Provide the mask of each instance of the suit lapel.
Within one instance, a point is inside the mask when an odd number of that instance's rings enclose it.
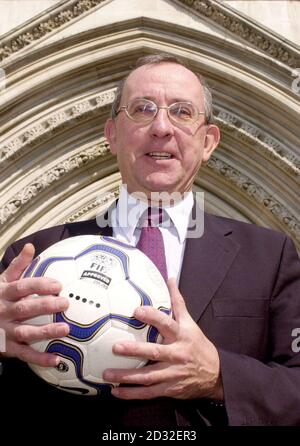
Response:
[[[230,238],[231,231],[230,227],[230,223],[223,224],[220,231],[220,222],[216,224],[216,218],[205,213],[204,232],[203,236],[199,238],[187,239],[186,244],[181,273],[179,288],[186,301],[187,308],[194,320],[198,321],[224,279],[228,271],[240,248],[240,245]]]
[[[113,236],[113,231],[110,218],[111,216],[110,209],[111,211],[113,204],[103,215],[96,219],[87,220],[76,223],[68,224],[64,225],[63,229],[63,233],[61,239],[83,235],[96,235]]]

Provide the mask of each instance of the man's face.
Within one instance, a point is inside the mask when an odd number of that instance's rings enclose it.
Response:
[[[117,155],[118,162],[123,184],[127,184],[128,193],[141,192],[146,193],[149,198],[151,192],[178,192],[183,193],[190,190],[195,176],[201,164],[202,160],[207,161],[219,140],[219,132],[217,127],[212,125],[206,126],[204,115],[200,115],[198,120],[190,125],[176,125],[169,120],[166,109],[160,109],[154,120],[147,124],[135,122],[128,118],[124,111],[120,112],[115,120],[109,119],[106,124],[105,134],[110,144],[111,152]],[[138,98],[144,98],[152,100],[159,106],[168,106],[178,101],[192,102],[200,112],[204,112],[203,90],[198,78],[190,71],[184,67],[174,63],[167,62],[155,65],[146,65],[138,68],[131,73],[125,84],[120,106],[127,105],[129,101]],[[168,153],[172,157],[167,159],[159,159],[159,153]]]

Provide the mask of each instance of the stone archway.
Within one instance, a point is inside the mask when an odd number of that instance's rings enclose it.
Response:
[[[1,251],[15,239],[46,226],[88,218],[95,214],[117,196],[120,179],[115,159],[110,155],[108,146],[103,136],[103,127],[113,99],[116,82],[126,74],[136,58],[144,54],[165,51],[185,58],[194,69],[202,73],[213,88],[216,120],[222,131],[222,141],[216,153],[198,175],[194,187],[206,191],[206,204],[209,211],[281,230],[289,234],[300,249],[299,192],[299,97],[291,90],[291,74],[300,54],[284,42],[276,41],[263,30],[252,30],[254,43],[249,43],[250,36],[242,18],[234,18],[221,24],[217,14],[207,27],[208,9],[197,9],[195,5],[219,5],[208,1],[202,2],[175,2],[178,14],[193,13],[193,19],[199,26],[190,27],[151,17],[138,17],[101,26],[68,35],[65,27],[63,39],[58,37],[47,40],[47,33],[42,35],[43,44],[34,40],[14,51],[9,52],[7,38],[2,47],[3,66],[7,74],[7,88],[1,96],[0,129],[0,217]],[[269,41],[273,47],[273,54],[258,46]],[[228,34],[228,23],[235,24],[237,32]],[[106,2],[94,1],[89,3],[100,6]],[[184,9],[178,9],[180,3],[185,4]],[[226,10],[214,9],[224,15]],[[241,37],[242,29],[247,39]]]

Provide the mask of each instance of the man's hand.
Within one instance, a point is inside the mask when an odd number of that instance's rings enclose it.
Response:
[[[33,244],[26,244],[20,253],[0,276],[0,328],[4,331],[6,339],[4,356],[11,357],[16,357],[24,361],[36,364],[42,366],[46,366],[50,367],[58,365],[60,358],[54,354],[38,352],[26,344],[39,340],[66,336],[69,331],[68,325],[63,323],[53,323],[41,326],[33,326],[22,322],[39,315],[50,314],[66,310],[69,303],[66,298],[54,296],[61,291],[61,285],[58,281],[48,278],[20,278],[27,266],[32,262],[35,250]],[[34,294],[42,295],[44,297],[29,297]]]
[[[219,355],[214,345],[208,340],[189,314],[186,308],[184,300],[177,287],[174,279],[170,279],[168,283],[172,304],[173,315],[175,319],[152,307],[138,307],[135,312],[135,317],[141,321],[156,327],[164,338],[163,344],[132,342],[121,342],[114,345],[113,352],[117,354],[147,359],[156,363],[137,369],[107,369],[103,375],[106,380],[123,384],[138,385],[131,387],[119,387],[112,390],[114,396],[124,399],[150,399],[163,396],[181,399],[190,399],[204,397],[223,400],[223,391],[221,379]]]

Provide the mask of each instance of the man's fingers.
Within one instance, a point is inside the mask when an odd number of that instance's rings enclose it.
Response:
[[[167,345],[159,344],[155,343],[145,342],[124,341],[117,343],[113,346],[113,353],[131,357],[140,358],[145,360],[174,363],[180,363],[182,360],[182,352]]]
[[[40,352],[25,344],[20,344],[10,341],[7,344],[7,351],[9,351],[9,357],[16,357],[22,361],[45,367],[56,367],[62,359],[58,356],[50,353]]]
[[[118,398],[126,400],[133,400],[137,399],[142,400],[147,400],[159,397],[165,395],[166,386],[164,383],[162,383],[148,387],[118,387],[111,390],[112,395]]]
[[[22,299],[17,302],[10,305],[6,312],[6,319],[14,321],[23,321],[27,319],[35,317],[35,316],[51,314],[59,312],[64,311],[68,308],[69,304],[68,299],[63,297],[49,296],[46,296],[38,298],[32,298]]]
[[[14,258],[6,270],[2,273],[2,279],[6,282],[11,282],[19,279],[22,274],[27,267],[32,261],[34,257],[35,249],[32,244],[28,243],[29,244],[25,244],[22,250],[17,257]]]
[[[163,337],[166,343],[173,342],[177,338],[179,330],[178,324],[168,315],[163,312],[156,309],[150,306],[145,306],[143,307],[139,307],[135,310],[134,314],[137,319],[150,325],[155,327]]]
[[[69,326],[65,323],[52,323],[46,325],[40,326],[36,326],[21,324],[16,324],[11,331],[11,336],[17,341],[21,343],[30,343],[43,340],[48,339],[60,338],[68,335],[69,331]]]
[[[188,315],[190,317],[187,311],[184,299],[181,294],[177,286],[176,281],[174,278],[170,278],[167,283],[170,295],[172,307],[173,317],[174,315],[175,320],[179,322],[182,318]]]
[[[58,294],[62,288],[61,284],[57,280],[49,278],[42,277],[40,278],[26,278],[15,281],[2,286],[0,290],[0,299],[2,298],[11,301],[16,301],[22,298],[33,294],[42,295]]]
[[[172,372],[168,364],[156,363],[155,364],[147,365],[143,367],[135,369],[134,368],[126,369],[106,369],[103,374],[104,379],[109,382],[113,382],[122,384],[139,385],[148,386],[157,384],[161,382],[165,382],[169,381],[174,378],[174,372]]]

